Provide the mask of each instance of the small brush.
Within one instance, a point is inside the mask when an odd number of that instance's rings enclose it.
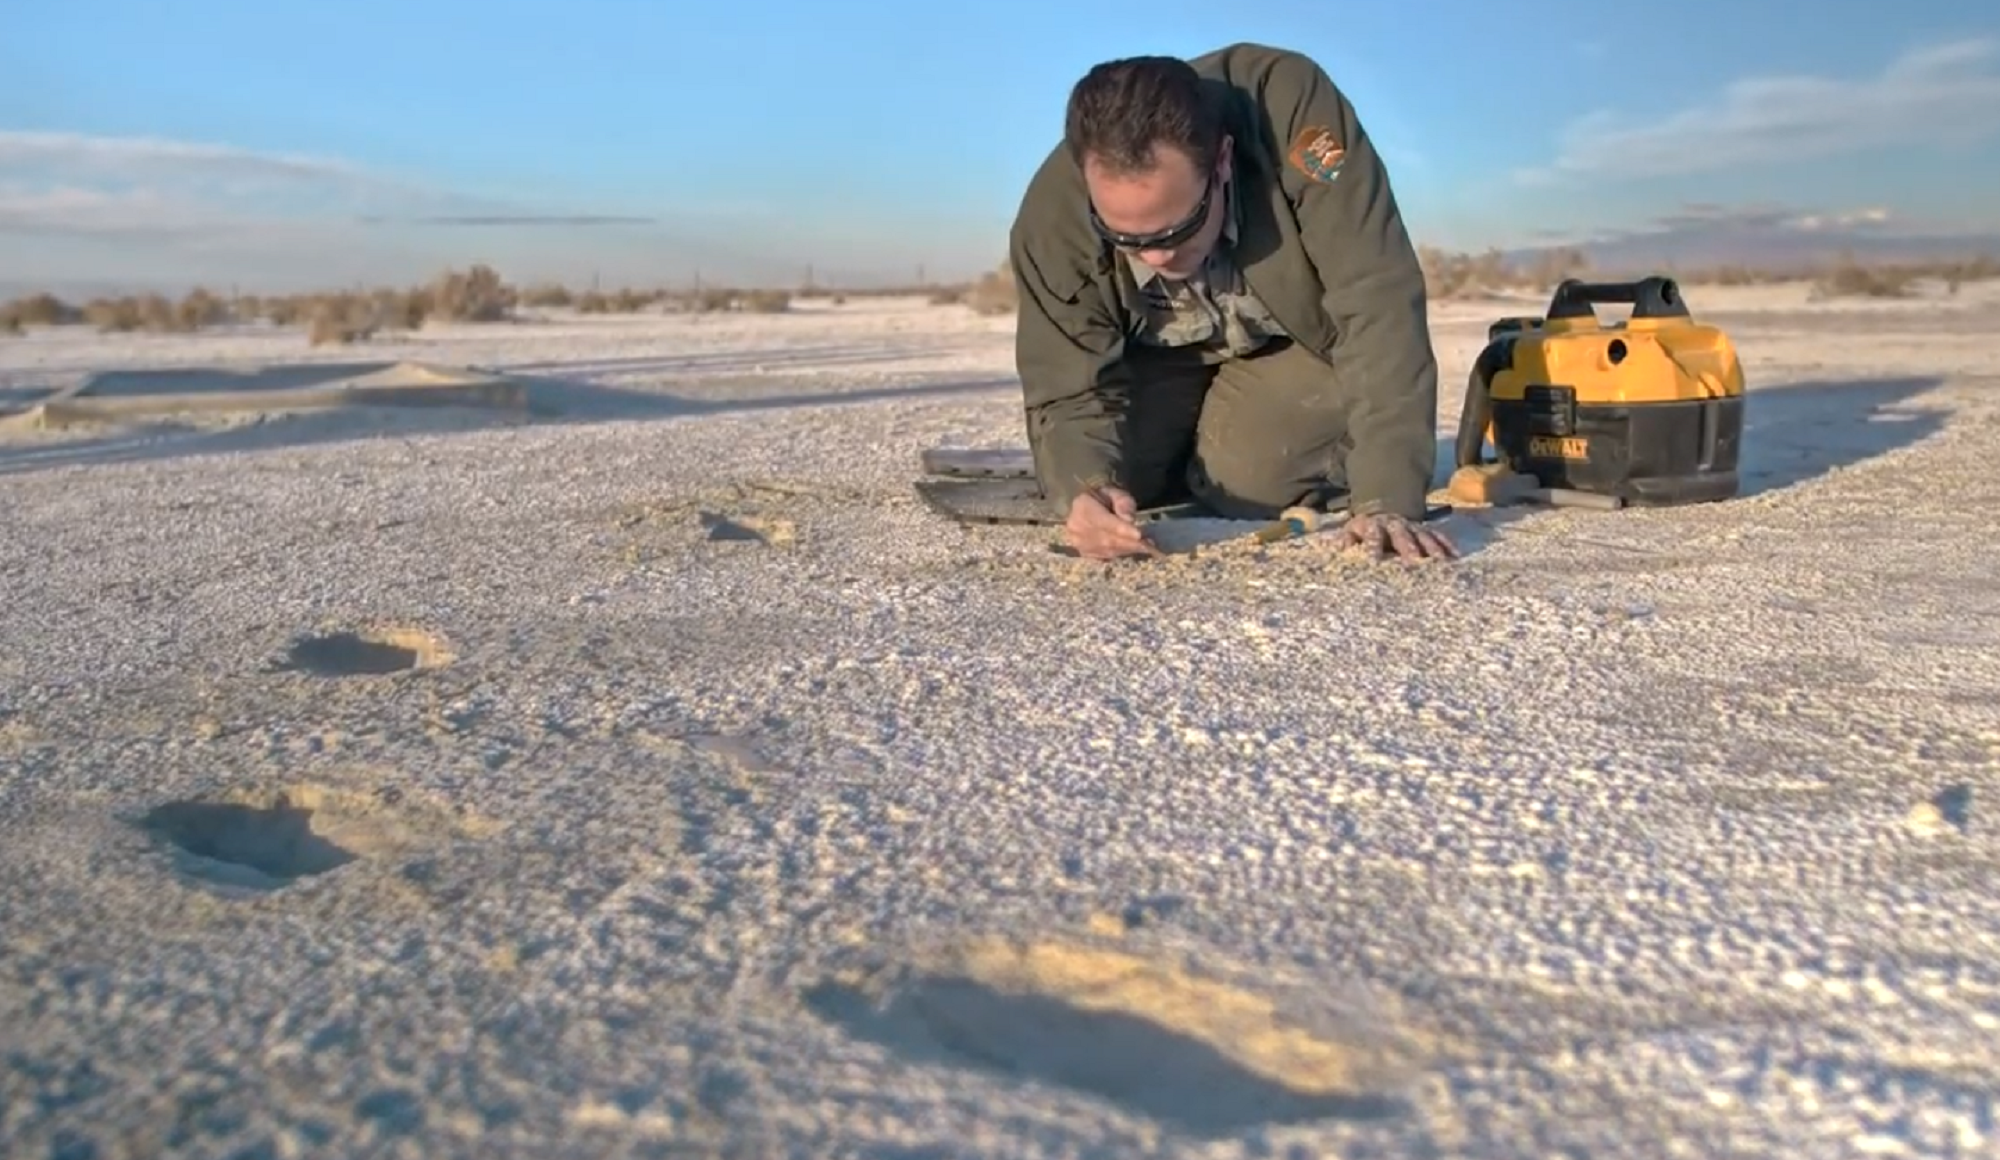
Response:
[[[1265,525],[1252,535],[1256,543],[1266,544],[1305,535],[1318,530],[1335,520],[1329,514],[1308,508],[1291,508],[1282,513],[1277,520]]]

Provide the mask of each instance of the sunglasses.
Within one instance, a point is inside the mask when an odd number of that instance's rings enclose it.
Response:
[[[1218,183],[1211,177],[1200,200],[1189,216],[1163,229],[1143,234],[1122,233],[1111,229],[1105,224],[1093,205],[1089,208],[1089,217],[1093,228],[1097,234],[1116,248],[1132,251],[1165,250],[1175,248],[1198,234],[1206,222]]]

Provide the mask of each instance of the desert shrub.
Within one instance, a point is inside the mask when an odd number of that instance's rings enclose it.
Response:
[[[769,290],[754,290],[743,294],[739,300],[739,309],[751,313],[766,314],[783,313],[791,310],[792,292],[785,290],[771,289]]]
[[[372,338],[379,327],[378,314],[373,302],[356,296],[340,295],[323,297],[313,304],[310,311],[308,337],[310,346],[345,345]]]
[[[1869,267],[1847,257],[1835,263],[1814,282],[1814,291],[1817,296],[1832,298],[1850,297],[1899,298],[1907,295],[1912,277],[1911,272],[1893,267]]]
[[[263,316],[275,325],[282,327],[296,326],[308,321],[315,304],[311,299],[297,295],[276,297],[265,300],[262,310]]]
[[[1579,247],[1565,246],[1552,248],[1536,255],[1529,263],[1523,275],[1530,286],[1552,293],[1555,287],[1566,279],[1583,277],[1591,270],[1591,263],[1587,254]],[[1512,281],[1503,260],[1497,260],[1503,282]]]
[[[966,292],[964,302],[975,313],[986,316],[1012,313],[1017,309],[1018,299],[1010,262],[1004,260],[999,268],[980,277]]]
[[[940,306],[962,305],[967,299],[967,288],[959,286],[937,288],[928,295],[928,301],[931,305]]]
[[[432,296],[422,289],[400,290],[384,288],[373,292],[366,300],[366,311],[371,324],[376,328],[412,331],[421,329],[433,308]],[[362,313],[361,305],[347,307],[347,313],[350,318]]]
[[[176,303],[157,292],[142,295],[94,299],[84,307],[85,320],[106,333],[145,332],[159,334],[184,333],[194,329],[186,323]]]
[[[0,334],[9,335],[19,335],[24,333],[24,325],[21,317],[11,303],[5,307],[0,307]]]
[[[1955,295],[1959,292],[1963,284],[1970,282],[1984,282],[2000,276],[2000,262],[1989,255],[1979,255],[1970,259],[1949,264],[1944,273],[1948,292]]]
[[[516,297],[490,266],[479,264],[464,272],[448,270],[432,283],[429,293],[430,315],[447,321],[462,322],[494,322],[508,320]]]
[[[204,288],[197,287],[188,293],[175,307],[175,321],[177,329],[190,332],[229,321],[230,312],[226,304],[220,299]]]
[[[1428,296],[1433,299],[1448,299],[1503,289],[1522,281],[1522,275],[1511,269],[1502,253],[1491,249],[1478,255],[1446,251],[1435,247],[1423,246],[1418,248],[1418,258]]]
[[[1763,279],[1759,272],[1746,266],[1735,264],[1728,264],[1708,272],[1702,280],[1726,287],[1744,287],[1758,285]]]
[[[572,306],[574,298],[568,288],[555,284],[543,284],[527,288],[521,292],[519,299],[522,305],[541,308],[555,308]]]
[[[1444,299],[1456,296],[1465,290],[1470,280],[1470,261],[1468,255],[1446,252],[1436,247],[1419,247],[1418,254],[1427,294],[1431,299]]]
[[[313,347],[328,345],[346,345],[366,337],[359,329],[351,327],[337,314],[315,312],[312,317],[308,330],[309,344]]]
[[[140,297],[138,305],[142,327],[146,332],[156,334],[181,333],[191,329],[185,325],[175,302],[160,293],[150,293]]]
[[[641,312],[661,301],[664,296],[657,292],[647,292],[627,288],[608,294],[593,290],[577,296],[574,305],[581,314],[633,314]]]
[[[137,300],[130,298],[96,298],[85,304],[84,311],[87,322],[103,333],[121,333],[138,331],[144,323]]]
[[[16,320],[19,326],[42,326],[71,325],[83,320],[83,311],[49,293],[43,292],[18,298],[7,305],[5,312]]]

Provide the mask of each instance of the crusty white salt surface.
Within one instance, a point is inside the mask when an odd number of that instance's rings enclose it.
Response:
[[[1007,324],[917,303],[814,304],[786,317],[592,319],[450,329],[351,351],[308,353],[301,334],[107,339],[81,329],[0,340],[4,388],[57,388],[87,371],[251,359],[408,359],[509,368],[590,385],[562,418],[328,415],[210,429],[39,438],[0,447],[0,1151],[10,1156],[1435,1156],[1991,1155],[2000,1145],[2000,588],[1990,527],[2000,509],[2000,288],[1896,303],[1814,303],[1802,292],[1691,289],[1695,309],[1732,329],[1755,385],[1745,498],[1699,509],[1453,516],[1466,560],[1416,568],[1343,559],[1312,538],[1254,552],[1231,545],[1106,569],[1049,554],[1044,530],[947,525],[909,492],[921,447],[1018,443]],[[1440,306],[1445,432],[1487,320],[1536,302]],[[300,644],[318,633],[381,631],[382,650]],[[356,676],[378,653],[415,669]]]

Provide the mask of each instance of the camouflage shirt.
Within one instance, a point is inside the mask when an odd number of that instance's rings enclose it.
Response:
[[[1274,338],[1286,335],[1264,304],[1251,294],[1229,252],[1238,238],[1238,211],[1234,181],[1226,188],[1222,238],[1198,273],[1184,281],[1171,280],[1152,270],[1131,253],[1126,255],[1127,264],[1147,307],[1138,338],[1150,346],[1199,348],[1206,362],[1216,362],[1253,353]]]

